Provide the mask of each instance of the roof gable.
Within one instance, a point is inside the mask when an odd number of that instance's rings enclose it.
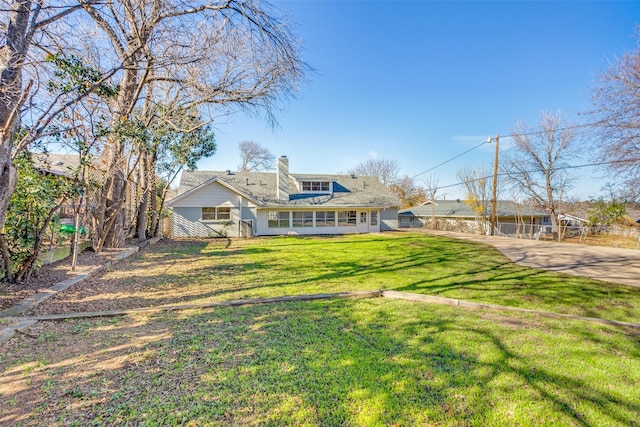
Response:
[[[245,193],[226,182],[221,180],[214,176],[206,180],[200,184],[192,187],[186,190],[181,192],[179,188],[178,195],[172,199],[167,202],[167,206],[171,206],[185,199],[194,195],[203,189],[211,185],[220,185],[228,190],[241,196],[255,204],[260,205],[261,203],[250,195]]]

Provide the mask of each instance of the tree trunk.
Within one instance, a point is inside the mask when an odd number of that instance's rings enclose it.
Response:
[[[19,111],[22,93],[22,68],[25,59],[27,46],[27,32],[31,11],[31,1],[17,1],[13,3],[14,10],[7,25],[5,33],[5,44],[0,47],[0,164],[0,230],[3,228],[10,199],[15,189],[17,178],[17,171],[12,162],[12,152],[14,135],[19,119]]]
[[[5,279],[10,283],[14,281],[14,275],[12,266],[9,252],[5,236],[4,234],[0,234],[0,254],[2,258]]]
[[[157,190],[157,186],[155,178],[151,187],[150,196],[150,212],[149,235],[151,237],[158,237],[159,219],[158,201]]]
[[[138,170],[139,172],[139,187],[141,192],[140,201],[137,208],[136,233],[138,237],[138,241],[141,242],[145,241],[147,237],[147,218],[149,207],[150,191],[148,171],[148,155],[144,150],[140,154],[141,157]]]

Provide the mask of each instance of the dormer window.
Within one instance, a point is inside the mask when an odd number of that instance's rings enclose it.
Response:
[[[330,192],[330,181],[302,181],[302,191],[325,192]]]

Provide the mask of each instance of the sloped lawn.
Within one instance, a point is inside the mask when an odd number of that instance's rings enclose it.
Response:
[[[515,426],[519,425],[640,426],[640,330],[572,320],[557,320],[526,314],[433,305],[377,298],[373,299],[295,302],[99,319],[75,319],[63,322],[42,322],[7,342],[0,354],[0,425],[154,425],[414,426]],[[638,289],[514,266],[499,253],[483,245],[419,234],[391,233],[343,237],[163,242],[91,282],[65,292],[37,309],[41,312],[229,300],[241,298],[355,290],[391,289],[637,322],[640,296]]]
[[[346,291],[387,289],[435,295],[466,300],[632,322],[640,322],[640,289],[622,285],[609,284],[594,280],[518,266],[492,247],[477,243],[415,233],[385,233],[380,235],[362,235],[327,237],[283,237],[246,240],[225,240],[169,242],[161,243],[91,283],[75,286],[36,309],[36,313],[56,313],[72,311],[94,311],[171,304],[183,302],[194,303],[274,296]]]

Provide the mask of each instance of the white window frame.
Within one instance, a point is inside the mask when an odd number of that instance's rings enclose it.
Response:
[[[302,192],[325,193],[331,193],[331,181],[301,181],[301,188]]]
[[[378,211],[370,211],[370,225],[373,226],[377,226],[378,224]]]
[[[316,219],[316,227],[336,227],[336,218],[335,211],[315,211]]]
[[[219,206],[215,207],[201,207],[201,221],[214,221],[231,220],[231,207],[225,206]],[[209,212],[205,212],[206,209]]]
[[[338,226],[356,226],[358,218],[357,215],[357,211],[353,210],[349,210],[347,211],[338,211],[337,222]]]
[[[313,227],[313,211],[292,211],[292,227],[298,228],[305,227]]]
[[[268,228],[289,228],[291,222],[290,215],[290,211],[269,211],[267,220]]]

